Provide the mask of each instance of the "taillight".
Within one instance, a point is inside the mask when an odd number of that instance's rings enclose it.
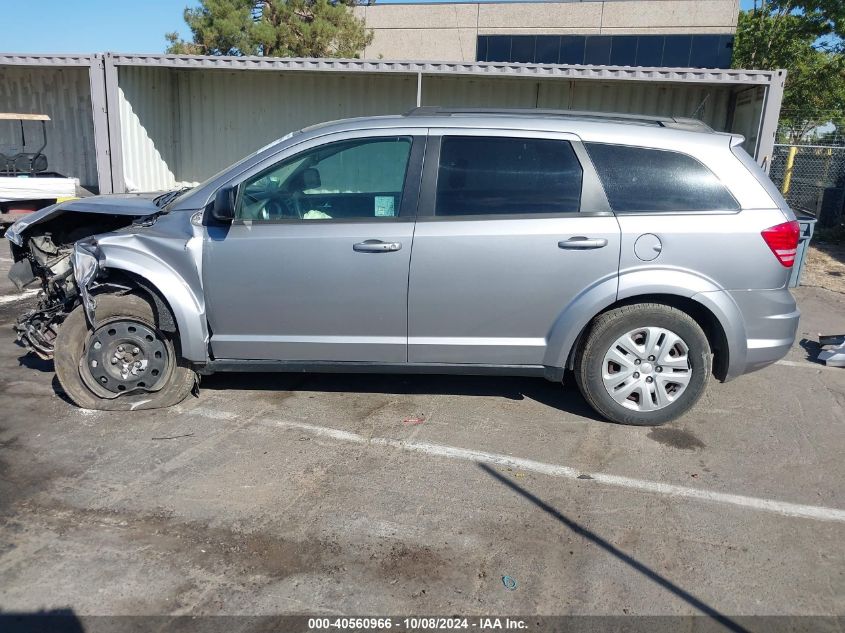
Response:
[[[792,267],[794,263],[797,251],[797,247],[800,236],[800,224],[796,221],[791,221],[768,228],[762,231],[762,237],[766,243],[770,248],[780,263],[785,267]]]

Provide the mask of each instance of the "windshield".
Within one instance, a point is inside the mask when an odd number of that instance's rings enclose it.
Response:
[[[301,133],[301,129],[297,131],[291,132],[280,138],[258,149],[234,163],[226,167],[192,188],[178,191],[176,196],[170,199],[167,204],[172,204],[176,202],[185,194],[194,189],[201,189],[230,171],[233,171],[252,160],[253,158],[269,149],[286,141]]]

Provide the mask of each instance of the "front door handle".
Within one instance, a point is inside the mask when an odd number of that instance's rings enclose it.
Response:
[[[604,238],[589,238],[581,236],[577,236],[558,242],[558,247],[562,249],[582,250],[602,248],[607,245],[608,240]]]
[[[357,252],[372,253],[394,252],[400,250],[402,246],[401,242],[386,242],[375,239],[371,239],[363,242],[353,244],[353,250]]]

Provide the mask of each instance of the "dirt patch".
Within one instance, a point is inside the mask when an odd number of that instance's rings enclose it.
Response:
[[[331,540],[321,539],[302,541],[263,531],[247,532],[212,525],[199,521],[181,519],[166,509],[145,515],[123,510],[72,507],[51,500],[42,500],[38,503],[24,503],[16,507],[18,520],[25,520],[27,524],[43,523],[59,535],[85,527],[92,532],[99,530],[110,530],[124,533],[128,540],[166,559],[178,556],[192,566],[220,573],[233,571],[247,576],[258,574],[277,580],[294,574],[330,567],[326,560],[336,558],[342,554],[339,544]]]
[[[659,427],[651,430],[648,435],[649,438],[659,443],[676,449],[693,451],[703,449],[706,445],[691,432],[680,429],[665,427]]]
[[[13,436],[3,439],[3,436],[7,433],[7,429],[4,427],[0,427],[0,450],[9,450],[13,449],[17,447],[19,443],[19,438],[17,435]]]
[[[232,586],[255,587],[298,575],[316,575],[326,578],[364,578],[364,584],[370,583],[405,586],[410,582],[422,597],[426,592],[425,585],[433,579],[442,579],[447,570],[456,567],[448,545],[433,547],[397,542],[391,538],[359,542],[350,547],[343,547],[336,536],[328,535],[304,539],[289,537],[283,526],[254,525],[254,530],[181,517],[168,508],[140,513],[128,509],[78,508],[43,496],[37,500],[16,504],[8,520],[0,521],[0,540],[14,541],[9,535],[21,530],[40,532],[47,529],[65,539],[85,531],[95,539],[107,534],[118,535],[135,549],[144,552],[145,559],[162,564],[200,570],[214,577],[225,577]],[[180,602],[176,595],[166,609],[178,608]]]
[[[424,580],[437,576],[447,563],[440,555],[427,546],[420,546],[404,544],[394,544],[381,562],[381,569],[387,577],[392,578],[399,576],[407,578]]]
[[[55,480],[76,474],[69,470],[39,459],[34,454],[28,454],[28,450],[18,436],[4,436],[5,429],[0,429],[0,437],[4,437],[0,442],[0,521],[8,516],[8,509],[15,503],[29,498],[50,488]]]
[[[804,268],[802,272],[801,285],[818,287],[845,294],[845,245],[824,243],[811,243]]]

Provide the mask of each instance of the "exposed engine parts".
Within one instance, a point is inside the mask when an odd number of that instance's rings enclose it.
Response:
[[[52,359],[55,340],[60,325],[67,313],[63,303],[55,303],[49,307],[31,310],[19,317],[14,327],[17,334],[16,341],[23,346],[37,354],[41,358],[47,360]]]
[[[17,342],[34,352],[43,359],[51,359],[53,355],[53,345],[60,325],[77,300],[77,290],[73,280],[70,259],[72,245],[55,245],[50,232],[32,237],[29,241],[29,248],[25,253],[19,252],[23,257],[15,262],[15,276],[11,279],[21,288],[39,279],[43,288],[38,307],[27,312],[19,317],[14,327],[17,335]]]
[[[112,230],[130,222],[127,218],[92,217],[83,215],[58,218],[49,224],[49,229],[33,232],[22,246],[12,245],[12,252],[15,262],[9,276],[19,289],[39,281],[42,288],[38,306],[19,317],[14,327],[18,343],[45,359],[53,358],[53,347],[58,330],[67,315],[80,301],[79,291],[75,282],[71,262],[74,242],[85,236],[103,230]],[[92,224],[92,219],[96,219],[96,224]]]

